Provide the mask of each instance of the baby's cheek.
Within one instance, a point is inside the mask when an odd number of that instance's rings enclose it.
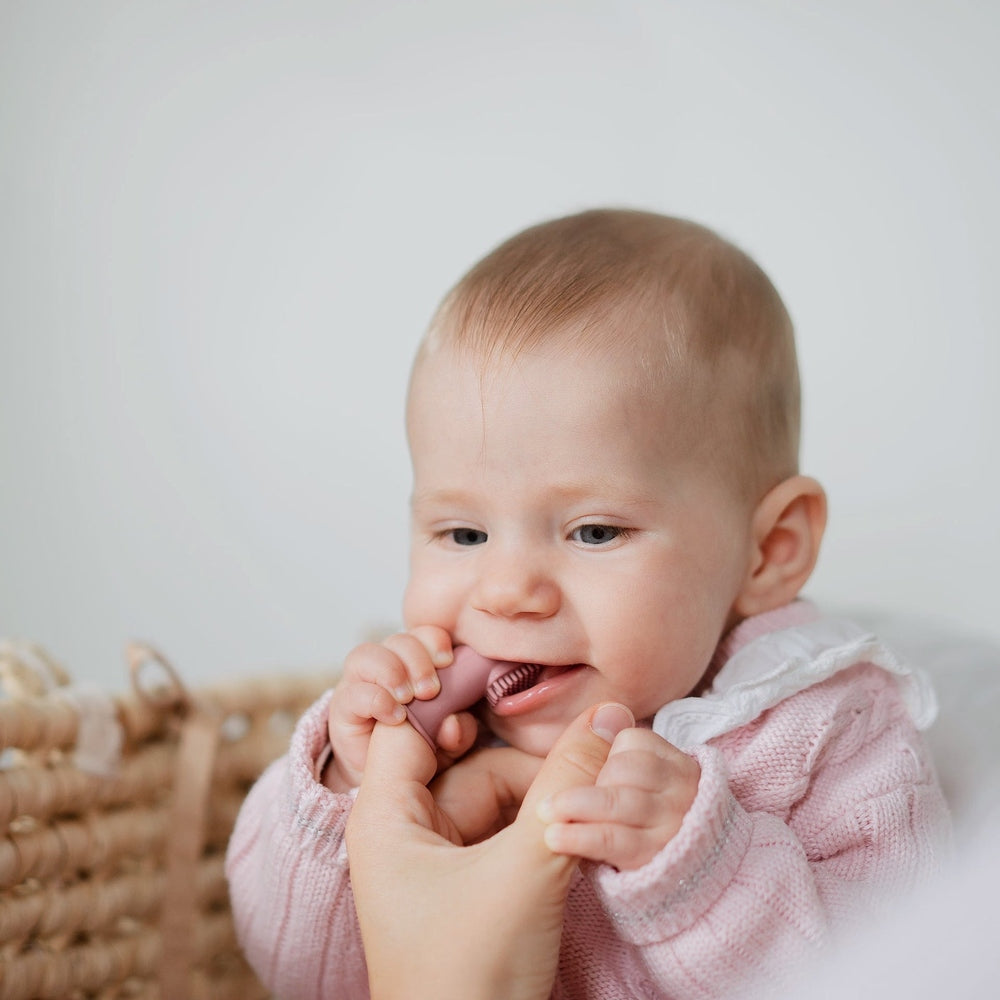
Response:
[[[428,574],[413,574],[405,588],[403,600],[403,612],[405,627],[410,628],[423,625],[437,625],[453,633],[455,614],[450,589],[442,579]]]
[[[405,628],[413,628],[418,622],[416,615],[419,610],[419,604],[418,599],[414,591],[412,581],[407,584],[404,594],[402,608]]]
[[[419,576],[411,574],[404,591],[403,602],[403,612],[405,625],[409,628],[422,624],[427,624],[425,608],[429,605],[429,585]]]

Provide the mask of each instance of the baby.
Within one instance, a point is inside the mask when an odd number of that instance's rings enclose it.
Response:
[[[870,909],[937,869],[949,834],[947,813],[920,730],[934,718],[934,699],[925,682],[870,635],[798,598],[816,563],[827,514],[822,487],[798,471],[799,387],[792,322],[766,274],[740,250],[702,226],[650,213],[601,209],[555,220],[518,233],[471,269],[440,306],[415,360],[406,415],[413,468],[411,571],[404,601],[405,632],[349,653],[340,683],[302,718],[287,757],[271,766],[247,798],[230,845],[227,866],[240,940],[265,984],[281,997],[369,996],[342,836],[374,724],[403,724],[408,702],[433,698],[459,644],[495,660],[523,664],[519,683],[502,697],[446,719],[438,734],[440,772],[431,789],[466,839],[476,839],[483,787],[503,788],[512,806],[559,735],[585,708],[603,700],[626,704],[640,724],[618,736],[596,786],[562,794],[545,804],[550,849],[586,859],[569,896],[556,991],[558,997],[722,997],[757,981],[772,989],[860,907]]]

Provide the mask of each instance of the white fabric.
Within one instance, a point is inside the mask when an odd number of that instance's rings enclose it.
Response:
[[[761,636],[736,652],[720,671],[709,691],[700,696],[681,699],[663,706],[654,717],[653,731],[685,751],[748,723],[779,702],[858,663],[869,662],[895,675],[907,708],[919,729],[926,729],[936,717],[937,703],[928,676],[899,658],[871,632],[845,619],[820,619]]]

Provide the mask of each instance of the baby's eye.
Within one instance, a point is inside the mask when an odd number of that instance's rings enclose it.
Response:
[[[572,533],[572,539],[585,545],[601,545],[606,544],[625,534],[625,529],[614,526],[595,524],[588,524],[576,528]]]
[[[468,528],[457,528],[449,530],[446,534],[458,545],[463,546],[473,546],[480,545],[486,542],[488,537],[486,532],[478,529]]]

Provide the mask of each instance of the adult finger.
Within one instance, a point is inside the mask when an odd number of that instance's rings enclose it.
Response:
[[[437,768],[437,758],[425,740],[410,724],[390,725],[379,723],[373,729],[366,759],[365,776],[362,787],[380,788],[414,782],[425,785],[433,778]]]
[[[544,855],[548,850],[544,843],[544,826],[548,820],[547,807],[549,798],[573,787],[594,785],[617,733],[636,724],[629,708],[616,703],[604,703],[587,710],[569,725],[549,753],[537,776],[525,796],[524,803],[512,828],[524,840],[524,847]]]

